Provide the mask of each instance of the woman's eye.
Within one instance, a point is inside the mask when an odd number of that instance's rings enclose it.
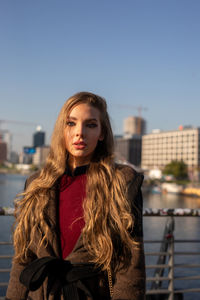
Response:
[[[90,128],[94,128],[97,127],[97,124],[95,123],[90,123],[86,125]]]
[[[76,124],[74,122],[70,121],[68,121],[67,124],[67,126],[74,126]]]

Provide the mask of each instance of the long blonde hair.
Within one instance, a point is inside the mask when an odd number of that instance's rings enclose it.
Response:
[[[103,270],[107,269],[111,262],[115,257],[119,256],[122,262],[128,254],[134,242],[129,234],[134,222],[131,212],[130,205],[127,200],[127,189],[124,177],[120,169],[116,168],[114,161],[114,141],[106,104],[105,100],[101,97],[92,93],[86,92],[81,92],[72,96],[65,102],[57,119],[52,136],[50,151],[45,165],[36,179],[32,181],[16,201],[16,208],[15,212],[17,225],[14,234],[15,260],[24,264],[28,259],[28,250],[33,240],[36,231],[40,232],[40,238],[39,245],[48,245],[49,224],[45,220],[45,209],[48,205],[50,188],[55,185],[66,169],[66,164],[67,152],[65,147],[64,132],[67,117],[73,107],[81,103],[86,103],[97,108],[100,112],[101,129],[104,137],[103,141],[99,141],[92,157],[87,173],[86,196],[84,203],[84,215],[85,225],[82,232],[84,245],[91,255],[91,261],[102,268]],[[120,248],[120,253],[115,245],[116,240]]]

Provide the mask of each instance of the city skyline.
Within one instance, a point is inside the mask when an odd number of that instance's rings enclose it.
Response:
[[[0,55],[1,69],[0,108],[0,120],[12,120],[35,123],[42,126],[47,135],[48,145],[56,118],[65,100],[77,91],[86,90],[99,94],[107,99],[108,109],[115,134],[122,134],[123,128],[123,121],[126,117],[138,115],[138,107],[147,108],[142,112],[142,116],[147,122],[147,133],[157,128],[165,131],[177,129],[181,125],[200,126],[199,116],[200,106],[200,42],[199,38],[200,30],[200,2],[196,0],[191,1],[181,0],[163,2],[159,1],[103,1],[99,3],[92,1],[75,1],[71,3],[64,1],[29,1],[21,0],[16,2],[8,1],[0,1],[0,40],[1,44]],[[7,129],[14,133],[13,146],[17,148],[32,142],[32,135],[36,127],[8,124]],[[2,129],[6,129],[6,124],[2,124]]]
[[[46,135],[46,131],[39,125],[37,125],[30,135],[26,134],[26,142],[21,144],[17,147],[15,147],[17,146],[12,144],[12,151],[20,153],[23,152],[23,148],[26,147],[34,147],[33,138],[35,133],[37,133],[37,128],[40,127],[41,127],[41,129]],[[156,133],[163,133],[172,132],[181,131],[185,129],[196,129],[200,128],[200,124],[199,126],[187,125],[183,125],[181,124],[178,128],[174,128],[168,129],[163,130],[157,127],[157,128],[150,130],[152,131],[148,131],[143,135],[147,135]],[[114,136],[118,137],[121,136],[126,138],[127,134],[122,130],[122,131],[119,135],[117,132],[116,135],[114,132]],[[8,131],[11,135],[11,139],[15,138],[10,130],[4,128],[2,131]],[[50,144],[50,135],[49,138],[44,145],[49,146]],[[0,132],[1,134],[1,129],[0,128]],[[142,120],[145,121],[146,123],[146,120]]]

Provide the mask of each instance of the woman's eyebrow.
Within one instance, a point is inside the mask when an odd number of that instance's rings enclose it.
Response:
[[[72,120],[77,120],[77,118],[69,116],[67,117],[68,121],[69,119]]]
[[[96,121],[97,123],[97,119],[96,118],[92,118],[90,119],[86,119],[86,121]]]
[[[90,118],[83,121],[88,122],[94,121],[97,122],[97,119],[95,118]],[[72,116],[68,116],[67,119],[70,120],[77,120],[77,118]]]

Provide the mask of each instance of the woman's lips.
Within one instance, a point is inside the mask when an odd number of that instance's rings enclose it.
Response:
[[[86,147],[86,143],[84,142],[76,142],[73,144],[75,148],[80,150],[85,148]]]

